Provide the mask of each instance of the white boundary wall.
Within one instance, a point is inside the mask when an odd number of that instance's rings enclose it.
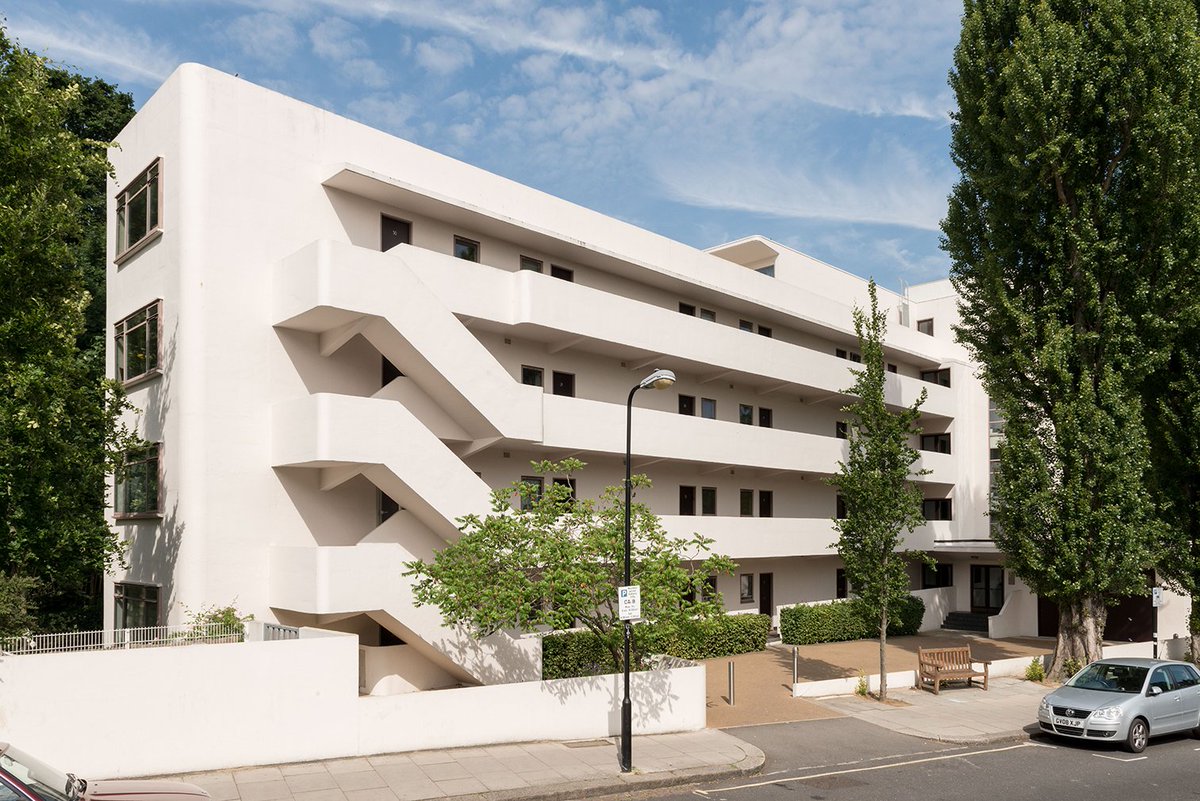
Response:
[[[358,637],[303,628],[299,640],[0,657],[0,741],[9,741],[57,766],[90,778],[114,778],[492,743],[603,737],[620,731],[621,677],[617,675],[409,693],[384,697],[360,697],[357,690]],[[633,674],[634,732],[639,734],[697,730],[705,726],[705,669],[703,665]]]

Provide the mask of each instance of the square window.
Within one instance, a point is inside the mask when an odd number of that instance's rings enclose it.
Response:
[[[951,375],[949,367],[939,369],[921,371],[921,380],[947,387],[951,387]]]
[[[126,254],[130,254],[143,243],[148,243],[153,235],[161,231],[161,159],[157,159],[116,195],[117,215],[116,252],[118,264]]]
[[[544,371],[541,367],[527,366],[523,365],[521,369],[521,376],[522,384],[531,386],[544,387]]]
[[[740,600],[743,603],[752,603],[754,600],[754,574],[739,574]]]
[[[678,412],[681,414],[694,416],[696,412],[695,405],[695,397],[693,396],[680,394],[678,397]]]
[[[156,516],[160,514],[159,504],[160,498],[160,478],[159,463],[160,445],[156,443],[149,443],[143,447],[132,450],[125,454],[117,471],[115,493],[114,493],[116,517]]]
[[[453,255],[457,258],[475,262],[480,262],[480,243],[476,241],[459,236],[455,236]]]
[[[160,626],[160,590],[159,586],[129,583],[116,583],[114,587],[114,628],[118,630],[154,627]]]
[[[716,403],[715,399],[701,398],[701,417],[708,419],[716,419]]]
[[[769,428],[773,428],[773,412],[771,408],[759,407],[758,421],[759,427]]]
[[[519,508],[523,511],[527,511],[531,509],[537,501],[541,499],[544,487],[544,479],[540,476],[521,476],[520,482],[522,486],[519,492]]]
[[[835,426],[835,436],[840,439],[848,439],[849,424],[845,421],[836,421]]]
[[[679,489],[679,515],[692,516],[696,514],[696,488],[693,486],[683,486],[681,485]]]
[[[846,359],[848,358],[848,352],[846,349],[838,348],[835,351],[835,355],[837,358]]]
[[[701,487],[701,514],[707,516],[712,516],[717,514],[717,491],[715,487]]]
[[[771,327],[766,326],[759,324],[757,333],[762,336],[769,338],[773,337],[773,332]]]
[[[556,265],[552,264],[550,270],[551,277],[570,282],[574,282],[574,270]]]
[[[951,435],[948,433],[938,433],[934,434],[923,434],[920,438],[920,450],[947,454],[951,454]]]
[[[861,363],[862,359],[860,353],[851,351],[849,354],[849,361],[857,363]]]
[[[773,491],[767,490],[759,490],[759,516],[765,518],[769,518],[773,517]]]
[[[898,373],[898,368],[896,364],[892,363],[888,363],[886,366],[887,371],[891,373]]]
[[[742,319],[744,320],[739,320],[739,329],[743,331],[750,332],[754,332],[754,323],[750,321]]]
[[[932,521],[948,521],[953,519],[952,514],[952,501],[949,497],[939,499],[924,499],[922,506],[923,515],[926,519]]]
[[[745,517],[749,517],[753,516],[753,509],[754,491],[751,489],[741,489],[739,493],[740,504],[739,509],[740,516]]]
[[[739,404],[739,423],[747,425],[753,425],[754,415],[754,410],[753,406],[744,404]]]
[[[552,391],[555,395],[575,397],[575,375],[569,373],[554,371],[552,374]]]
[[[522,255],[520,258],[520,270],[526,270],[540,273],[543,272],[543,261]]]
[[[694,305],[682,302],[679,302],[678,307],[679,312],[686,315],[692,316],[696,316],[696,308]]]
[[[381,215],[381,251],[385,252],[401,244],[411,244],[411,222],[402,220],[385,215]]]
[[[704,320],[711,322],[716,322],[717,319],[716,312],[712,310],[701,308],[699,311],[699,317]]]
[[[930,318],[917,321],[917,328],[918,332],[924,334],[932,336],[934,335],[934,320]]]
[[[161,300],[157,300],[115,324],[114,343],[116,379],[123,383],[130,383],[141,377],[158,374],[160,361],[159,344],[160,336]]]

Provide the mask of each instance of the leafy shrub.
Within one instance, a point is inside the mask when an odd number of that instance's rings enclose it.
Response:
[[[876,625],[870,619],[864,604],[858,599],[852,599],[814,606],[797,606],[781,610],[780,631],[783,642],[789,644],[810,644],[871,638],[877,635]],[[918,633],[924,614],[924,603],[920,598],[909,595],[892,609],[888,627],[888,636],[902,636]]]
[[[1042,659],[1039,657],[1035,657],[1025,671],[1025,677],[1026,681],[1041,682],[1045,680],[1045,672]]]
[[[1062,678],[1064,681],[1072,677],[1082,669],[1083,665],[1077,658],[1069,658],[1064,661],[1062,669]]]
[[[866,697],[869,692],[869,685],[868,678],[864,670],[860,669],[856,686],[855,691],[856,694],[862,697]]]
[[[30,598],[40,582],[32,578],[20,576],[10,576],[0,572],[0,637],[27,634],[36,624],[34,606]]]
[[[677,627],[655,624],[639,624],[634,627],[633,665],[641,665],[649,654],[664,654],[690,660],[701,660],[761,650],[765,647],[771,619],[766,615],[746,615],[725,615],[714,618],[688,621]],[[611,673],[617,669],[610,655],[596,636],[587,630],[547,635],[542,639],[543,679],[567,678]]]

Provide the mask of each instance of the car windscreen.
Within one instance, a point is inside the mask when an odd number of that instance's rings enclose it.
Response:
[[[1148,668],[1143,666],[1106,663],[1091,663],[1067,682],[1067,686],[1083,689],[1136,694],[1142,691]]]
[[[0,766],[28,788],[46,801],[72,801],[70,789],[73,784],[66,774],[60,772],[40,761],[10,746],[0,756]]]

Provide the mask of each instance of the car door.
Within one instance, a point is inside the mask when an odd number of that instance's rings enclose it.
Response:
[[[1149,695],[1147,699],[1147,707],[1149,711],[1151,733],[1158,734],[1181,729],[1180,694],[1175,690],[1165,667],[1158,667],[1153,671],[1147,689],[1148,694],[1156,688],[1162,691],[1156,695]]]
[[[1200,728],[1200,675],[1195,668],[1189,665],[1180,664],[1166,666],[1170,677],[1177,688],[1176,693],[1180,698],[1180,708],[1179,729]]]

